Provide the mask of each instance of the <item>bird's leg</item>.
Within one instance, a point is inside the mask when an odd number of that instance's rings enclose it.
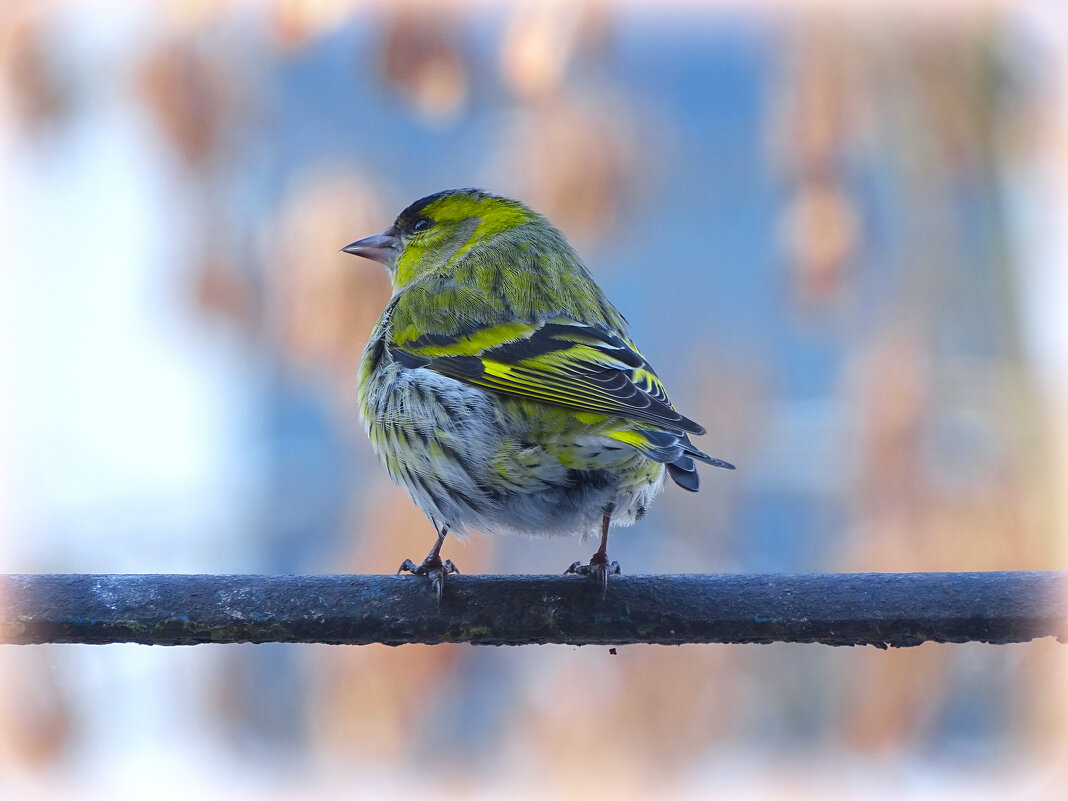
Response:
[[[405,572],[428,577],[435,592],[439,603],[443,594],[445,579],[445,575],[452,573],[459,573],[459,571],[451,560],[447,559],[443,561],[440,557],[440,551],[448,531],[448,526],[438,527],[437,522],[433,521],[438,534],[436,542],[422,563],[417,566],[411,559],[406,559],[397,570],[398,574]]]
[[[608,578],[609,574],[620,574],[621,570],[618,561],[609,563],[607,555],[607,542],[611,516],[615,506],[611,504],[606,507],[602,522],[600,547],[591,558],[589,563],[584,565],[576,560],[564,573],[575,573],[600,579],[606,595]]]

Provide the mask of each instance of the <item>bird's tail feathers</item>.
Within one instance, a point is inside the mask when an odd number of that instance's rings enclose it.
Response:
[[[608,435],[634,448],[652,460],[665,464],[671,477],[679,486],[690,491],[697,491],[699,487],[699,480],[694,461],[695,459],[709,465],[734,470],[733,464],[709,456],[694,446],[685,433],[681,435],[660,429],[642,427],[621,430]]]

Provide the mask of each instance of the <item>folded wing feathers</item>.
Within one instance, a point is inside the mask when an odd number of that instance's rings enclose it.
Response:
[[[677,436],[687,432],[701,434],[705,429],[672,408],[663,386],[643,357],[619,336],[564,318],[556,318],[518,333],[514,323],[502,324],[500,340],[494,336],[494,326],[453,338],[428,337],[390,349],[396,359],[406,366],[427,367],[450,377],[506,393],[591,412],[619,416],[656,425]]]

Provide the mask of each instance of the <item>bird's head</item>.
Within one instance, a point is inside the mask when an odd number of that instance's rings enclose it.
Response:
[[[440,192],[418,200],[403,211],[386,231],[349,244],[341,251],[383,263],[391,273],[395,292],[427,275],[445,273],[473,248],[491,242],[497,237],[527,223],[546,224],[543,218],[519,202],[473,189],[460,189]]]

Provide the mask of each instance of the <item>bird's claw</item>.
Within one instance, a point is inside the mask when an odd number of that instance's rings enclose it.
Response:
[[[428,577],[435,592],[438,601],[440,604],[444,589],[446,575],[452,573],[459,574],[460,572],[451,559],[442,560],[437,556],[432,557],[428,556],[421,564],[417,565],[410,559],[405,559],[398,569],[397,574],[405,572]]]
[[[604,594],[607,594],[608,575],[618,575],[622,573],[618,561],[608,562],[607,557],[596,553],[587,565],[577,561],[568,567],[564,574],[575,574],[582,575],[599,580],[603,588]]]

